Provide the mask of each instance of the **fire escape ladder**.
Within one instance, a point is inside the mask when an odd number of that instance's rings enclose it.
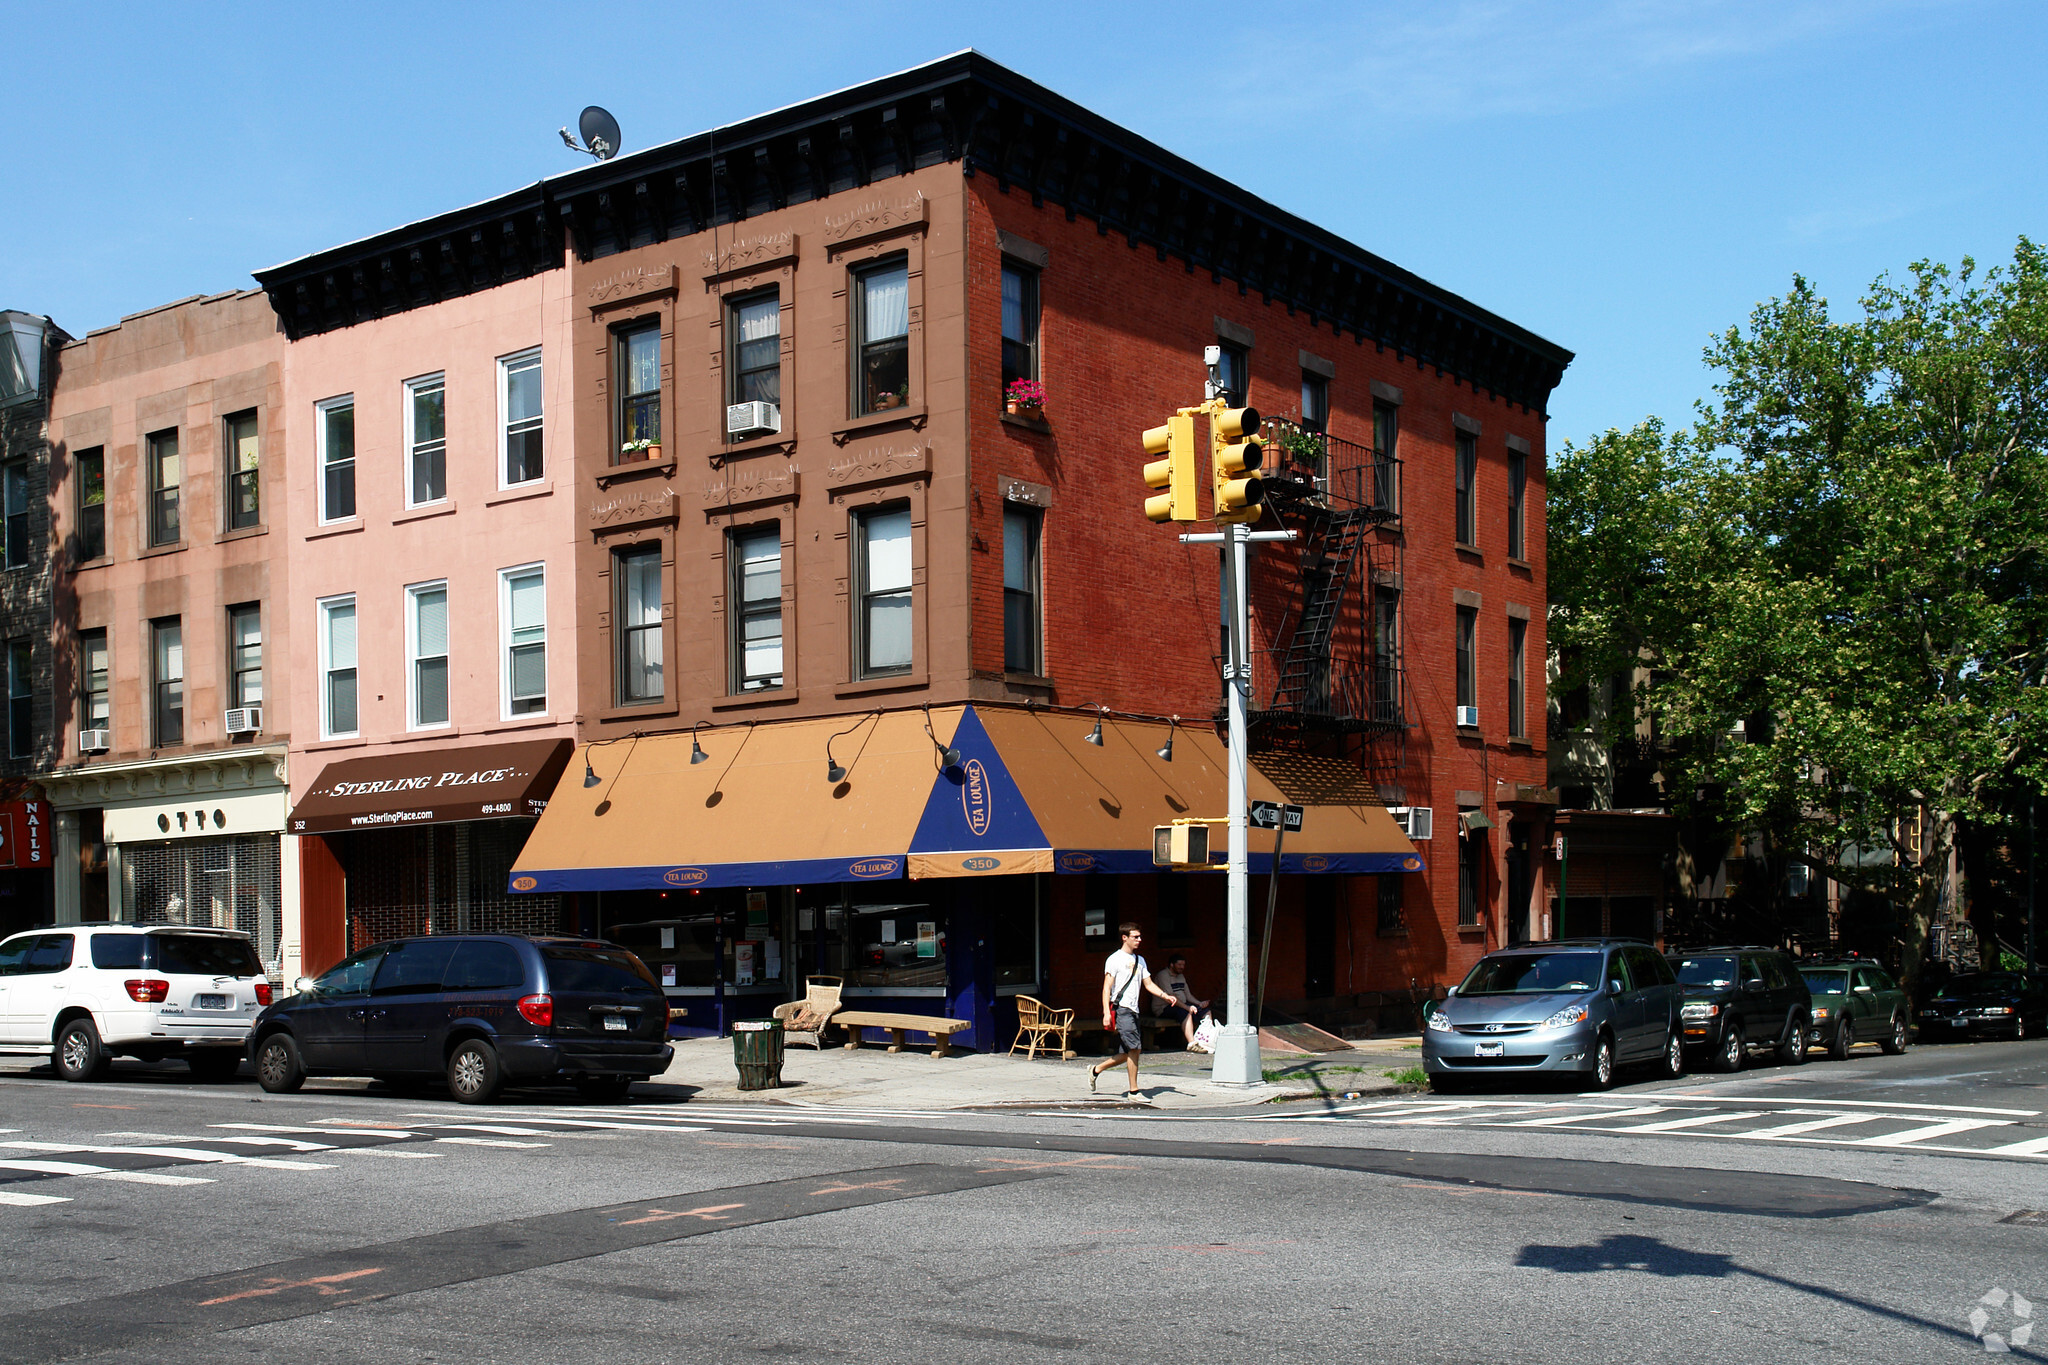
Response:
[[[1330,694],[1333,640],[1353,578],[1370,514],[1357,507],[1308,507],[1302,553],[1302,603],[1280,661],[1270,710],[1313,714],[1328,713],[1334,700]]]

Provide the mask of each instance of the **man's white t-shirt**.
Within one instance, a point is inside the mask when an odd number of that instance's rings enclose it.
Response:
[[[1110,978],[1113,991],[1122,986],[1121,992],[1112,999],[1112,1008],[1138,1010],[1143,993],[1142,981],[1150,972],[1144,959],[1121,949],[1107,956],[1103,973]]]

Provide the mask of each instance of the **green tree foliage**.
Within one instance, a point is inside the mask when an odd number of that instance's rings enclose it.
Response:
[[[1842,882],[1883,892],[1897,909],[1909,971],[1916,974],[1961,822],[1996,825],[2005,818],[1994,798],[2002,785],[2042,789],[2048,704],[2041,689],[2048,613],[2048,254],[2022,238],[2010,264],[1984,273],[1919,262],[1904,285],[1880,279],[1853,318],[1838,319],[1804,279],[1716,339],[1705,354],[1720,380],[1691,429],[1668,434],[1655,420],[1564,449],[1549,482],[1552,639],[1576,661],[1570,683],[1644,661],[1655,679],[1637,698],[1671,746],[1664,761],[1679,806],[1717,805],[1724,818]],[[1931,831],[1922,858],[1908,858],[1897,819],[1926,807]],[[1889,845],[1898,856],[1880,869],[1855,851]]]

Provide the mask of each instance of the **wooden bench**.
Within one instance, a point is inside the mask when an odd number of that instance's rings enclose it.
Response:
[[[931,1033],[935,1040],[933,1055],[938,1058],[950,1055],[950,1038],[952,1034],[972,1027],[971,1021],[904,1013],[840,1010],[830,1021],[847,1029],[846,1051],[858,1048],[861,1042],[860,1030],[869,1027],[890,1030],[893,1040],[887,1050],[893,1053],[901,1052],[905,1045],[905,1034],[909,1032]]]

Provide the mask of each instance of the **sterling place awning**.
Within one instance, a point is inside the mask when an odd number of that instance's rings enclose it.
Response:
[[[330,763],[293,809],[287,827],[291,834],[312,834],[498,818],[541,816],[573,749],[572,740],[557,738],[438,750],[383,754]]]

